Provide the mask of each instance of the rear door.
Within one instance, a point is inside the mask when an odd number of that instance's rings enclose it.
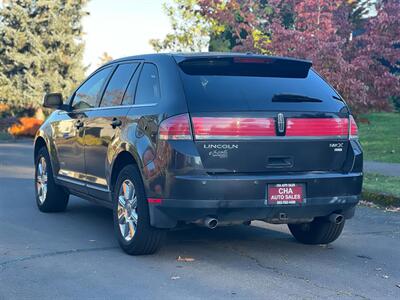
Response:
[[[346,158],[348,145],[348,126],[349,114],[346,106],[337,93],[314,71],[310,68],[311,64],[303,61],[248,58],[231,58],[196,59],[179,63],[191,118],[194,138],[204,166],[208,172],[235,172],[239,173],[276,172],[340,171]]]
[[[131,95],[126,93],[127,87],[132,80],[135,81],[135,73],[140,63],[132,62],[120,64],[115,68],[112,75],[105,88],[98,108],[94,109],[87,113],[87,118],[85,126],[85,162],[86,176],[88,183],[89,193],[97,197],[107,199],[108,185],[107,178],[110,178],[110,167],[113,156],[113,151],[112,142],[118,139],[122,129],[126,123],[126,115],[129,109],[128,102],[127,98]]]
[[[145,62],[142,66],[137,84],[129,87],[129,89],[134,96],[134,103],[131,107],[128,114],[129,121],[133,132],[135,132],[135,137],[134,137],[136,149],[145,167],[155,159],[155,148],[158,130],[159,116],[159,111],[156,106],[159,104],[162,98],[159,71],[157,65],[151,62]]]

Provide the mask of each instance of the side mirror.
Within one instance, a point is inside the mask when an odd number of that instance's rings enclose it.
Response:
[[[63,103],[63,99],[61,94],[59,93],[49,93],[44,96],[43,105],[43,106],[47,108],[58,109],[66,110],[66,106]]]

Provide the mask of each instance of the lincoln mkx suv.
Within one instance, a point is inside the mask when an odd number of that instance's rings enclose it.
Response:
[[[65,102],[59,93],[47,94],[44,99],[44,107],[56,109],[37,132],[34,149],[36,200],[39,209],[44,212],[64,211],[72,194],[112,209],[116,237],[123,250],[134,255],[154,253],[160,246],[167,230],[185,224],[196,224],[212,228],[222,225],[248,224],[255,219],[275,224],[287,224],[292,234],[299,242],[309,244],[324,244],[333,242],[341,233],[346,220],[352,217],[360,196],[362,185],[362,151],[358,138],[357,125],[343,98],[313,69],[311,61],[249,54],[215,53],[185,54],[181,53],[135,56],[115,60],[101,67],[88,77]]]

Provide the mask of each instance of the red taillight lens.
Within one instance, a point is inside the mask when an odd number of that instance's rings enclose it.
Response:
[[[358,139],[358,127],[353,116],[351,114],[350,116],[350,133],[349,138],[352,139]]]
[[[192,138],[190,124],[190,120],[188,114],[181,114],[183,115],[178,115],[167,119],[162,122],[159,127],[159,140],[191,140]]]
[[[288,118],[287,121],[286,136],[303,136],[310,137],[308,136],[325,137],[334,137],[347,138],[348,134],[348,119],[344,118]]]
[[[244,138],[251,138],[275,136],[275,132],[274,119],[270,118],[250,118],[228,117],[192,117],[193,127],[195,138],[199,140],[225,138],[223,139]]]

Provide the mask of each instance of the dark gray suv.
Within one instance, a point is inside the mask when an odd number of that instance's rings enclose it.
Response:
[[[245,54],[159,54],[129,57],[113,61],[101,67],[88,77],[64,103],[60,94],[45,95],[44,106],[56,109],[37,132],[34,149],[36,198],[39,209],[44,212],[65,211],[70,193],[113,209],[115,232],[120,245],[127,253],[136,255],[154,253],[160,245],[167,230],[183,224],[194,223],[212,228],[219,225],[248,224],[254,219],[276,224],[288,224],[290,231],[299,242],[310,244],[321,244],[333,242],[341,233],[346,219],[352,217],[361,192],[362,182],[362,151],[358,140],[356,124],[346,104],[339,94],[311,68],[311,62],[296,59]]]

